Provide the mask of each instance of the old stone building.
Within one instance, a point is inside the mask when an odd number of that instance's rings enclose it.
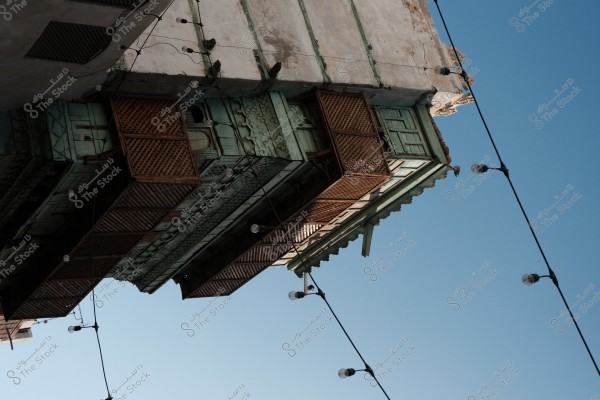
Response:
[[[141,291],[152,293],[171,278],[180,285],[183,299],[229,294],[271,265],[284,266],[300,275],[362,234],[364,255],[368,254],[372,231],[378,222],[448,174],[450,155],[431,116],[451,113],[457,105],[467,102],[459,75],[441,75],[440,67],[454,68],[455,62],[439,38],[425,0],[222,0],[215,2],[186,0],[162,1],[92,0],[83,2],[53,1],[59,11],[42,16],[42,4],[24,6],[10,23],[18,33],[35,18],[45,23],[21,38],[12,33],[0,45],[15,78],[0,83],[7,96],[0,102],[0,241],[2,259],[9,257],[15,246],[26,239],[29,253],[0,283],[1,304],[7,320],[65,316],[106,276],[133,282]],[[68,38],[69,50],[56,47]]]

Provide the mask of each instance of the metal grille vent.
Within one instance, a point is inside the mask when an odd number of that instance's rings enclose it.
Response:
[[[26,57],[38,58],[77,64],[86,64],[102,53],[111,42],[111,36],[107,34],[104,27],[98,26],[51,21],[46,27],[40,36],[27,53]]]

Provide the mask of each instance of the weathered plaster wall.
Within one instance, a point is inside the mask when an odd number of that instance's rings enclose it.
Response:
[[[204,76],[209,65],[206,57],[196,53],[187,55],[182,49],[183,45],[200,50],[201,30],[197,25],[176,23],[175,18],[180,17],[201,22],[207,39],[216,38],[217,45],[211,52],[212,61],[220,60],[222,85],[231,95],[243,95],[255,90],[267,71],[277,62],[282,62],[282,70],[271,88],[291,95],[298,94],[315,86],[331,85],[341,87],[360,88],[376,95],[372,102],[384,104],[403,101],[409,105],[435,88],[440,93],[462,93],[462,84],[458,75],[442,76],[435,71],[438,66],[452,66],[453,62],[446,45],[441,42],[424,0],[221,0],[217,2],[201,3],[199,16],[195,1],[176,0],[144,47],[133,68],[133,72],[200,77]],[[130,49],[126,54],[120,68],[129,70],[136,53]],[[141,44],[144,34],[137,42]]]

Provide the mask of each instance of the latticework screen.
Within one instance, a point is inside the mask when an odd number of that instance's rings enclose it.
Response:
[[[132,177],[141,182],[170,183],[198,183],[198,173],[195,167],[194,158],[183,118],[183,114],[174,100],[162,100],[133,97],[113,97],[112,105],[122,147],[128,162]]]
[[[379,136],[375,120],[364,95],[330,93],[319,91],[317,97],[328,133],[334,145],[334,149],[343,173],[350,173],[364,175],[378,175],[389,176],[390,174],[384,155],[383,142]]]

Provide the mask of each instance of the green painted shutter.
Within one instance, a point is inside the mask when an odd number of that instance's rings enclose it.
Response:
[[[385,132],[387,138],[394,154],[399,155],[409,155],[430,157],[430,153],[422,131],[413,110],[409,108],[386,108],[376,107],[376,113],[377,117]]]

